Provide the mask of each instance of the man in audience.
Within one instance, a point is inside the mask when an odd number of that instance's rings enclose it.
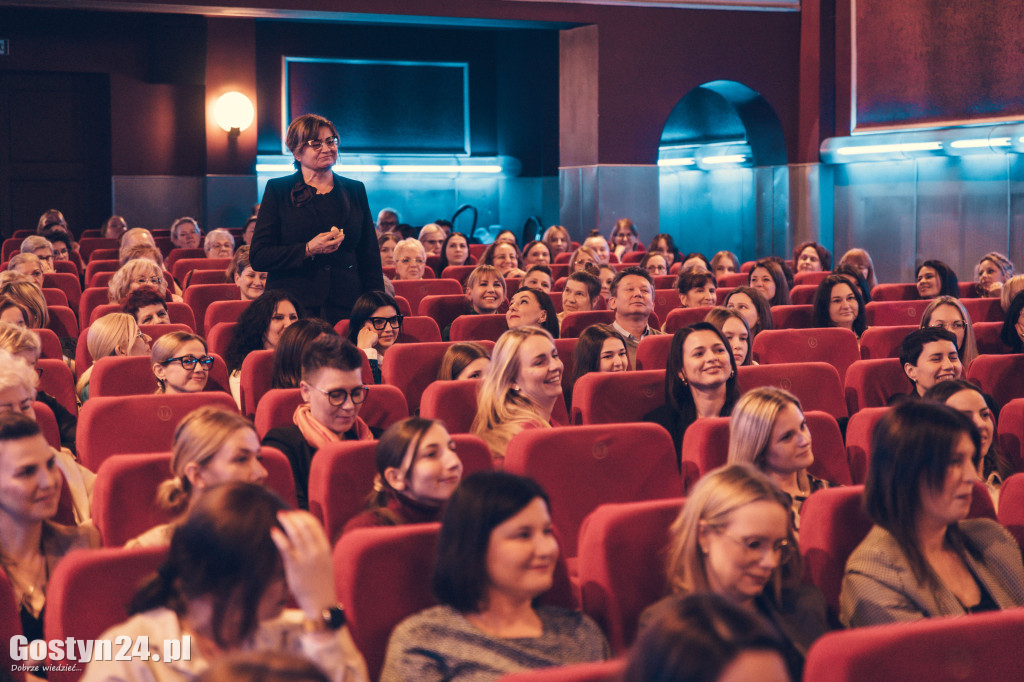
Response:
[[[27,254],[33,254],[38,258],[42,266],[44,272],[53,272],[54,253],[54,249],[49,240],[42,236],[36,235],[31,235],[23,240],[20,246],[20,253]]]
[[[560,323],[567,313],[574,312],[588,311],[593,309],[601,292],[601,284],[597,277],[586,271],[582,270],[576,272],[569,276],[562,292],[562,312],[557,315]]]
[[[234,238],[231,233],[224,229],[215,229],[208,233],[204,241],[204,249],[207,258],[230,258],[234,252]]]
[[[392,208],[384,208],[378,213],[376,227],[378,235],[388,232],[393,232],[397,229],[400,222],[400,217],[397,211]]]
[[[597,256],[599,264],[605,264],[609,263],[610,253],[610,247],[606,239],[600,235],[592,235],[583,241],[583,245],[593,250]]]
[[[928,327],[915,330],[906,336],[901,345],[899,357],[905,372],[913,388],[911,395],[923,396],[933,385],[945,380],[962,378],[963,368],[957,351],[956,338],[953,333],[939,327]]]
[[[637,348],[642,337],[663,334],[660,330],[651,327],[648,322],[654,307],[654,287],[653,278],[643,268],[632,266],[619,271],[611,283],[608,307],[616,313],[613,326],[622,337],[625,343],[631,366],[635,367]]]
[[[201,232],[197,222],[194,218],[186,217],[179,218],[172,224],[171,231],[171,240],[176,248],[180,248],[195,249],[200,248],[200,238]]]

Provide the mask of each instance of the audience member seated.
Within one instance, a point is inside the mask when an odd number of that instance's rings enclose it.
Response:
[[[259,439],[251,422],[234,412],[213,406],[203,406],[186,415],[174,432],[170,469],[171,477],[160,484],[154,504],[176,520],[156,526],[126,543],[125,548],[146,547],[170,544],[173,531],[184,519],[186,512],[204,490],[212,486],[232,481],[238,481],[264,485],[268,474],[261,462]]]
[[[0,297],[12,301],[22,312],[25,324],[29,328],[38,329],[47,328],[50,322],[50,318],[45,299],[40,288],[34,282],[18,278],[0,284]]]
[[[506,301],[506,283],[499,270],[491,265],[482,264],[475,267],[468,276],[465,283],[466,298],[469,302],[471,309],[467,314],[495,314]],[[442,339],[446,341],[450,338],[451,325],[449,323],[442,331]]]
[[[229,383],[236,402],[240,404],[240,373],[242,364],[246,356],[254,350],[275,350],[284,330],[300,318],[304,309],[292,295],[283,290],[269,290],[251,303],[239,316],[225,359],[229,373]]]
[[[300,384],[302,403],[295,409],[292,426],[272,428],[264,437],[263,444],[279,449],[288,457],[292,467],[299,506],[306,509],[311,460],[318,449],[327,444],[344,440],[371,440],[380,435],[357,416],[370,390],[363,382],[361,375],[363,355],[353,344],[337,336],[324,335],[310,344],[302,363],[302,378]]]
[[[131,291],[127,296],[122,307],[122,312],[131,315],[139,325],[166,324],[170,323],[165,300],[161,295],[158,289],[148,285],[143,285]]]
[[[392,232],[386,232],[378,238],[380,257],[381,257],[382,267],[395,267],[394,249],[400,240],[399,236]]]
[[[603,660],[608,657],[609,647],[598,626],[586,615],[551,606],[534,606],[535,599],[551,588],[559,550],[552,529],[547,496],[534,481],[502,472],[479,472],[467,477],[452,496],[442,522],[433,577],[433,590],[439,604],[406,619],[395,628],[389,641],[380,682],[469,679],[483,682],[500,679],[506,674],[529,669]]]
[[[529,266],[524,277],[521,282],[521,287],[541,290],[550,296],[552,292],[554,282],[551,270],[547,265],[539,264]]]
[[[397,342],[402,329],[403,317],[399,312],[397,303],[394,298],[380,291],[370,291],[359,297],[353,307],[350,319],[348,339],[368,357],[374,383],[381,383],[381,369],[386,351]]]
[[[1013,275],[1004,285],[1000,294],[1000,303],[1003,310],[1007,312],[1016,294],[1024,290],[1024,275]]]
[[[257,485],[235,482],[210,489],[197,500],[183,522],[174,530],[167,557],[158,571],[139,589],[129,606],[130,618],[101,634],[106,639],[147,637],[152,651],[163,651],[166,640],[179,640],[186,634],[192,637],[191,659],[173,667],[155,657],[89,663],[82,681],[123,680],[190,679],[206,670],[212,662],[237,650],[265,650],[306,656],[335,682],[366,682],[366,666],[347,629],[334,587],[329,543],[318,521],[307,512],[291,511],[272,493]],[[300,609],[285,609],[290,594]]]
[[[750,331],[750,341],[752,342],[757,333],[763,330],[770,330],[774,328],[770,305],[761,292],[756,289],[749,287],[740,286],[733,289],[726,297],[723,303],[729,309],[735,310],[745,318]]]
[[[506,320],[509,330],[529,325],[537,326],[543,328],[554,338],[558,338],[559,328],[559,321],[553,304],[549,296],[544,291],[524,287],[519,289],[511,298],[506,316]]]
[[[376,226],[378,234],[391,233],[395,232],[401,222],[400,215],[397,210],[387,207],[380,210],[377,217]]]
[[[669,274],[669,259],[665,254],[658,252],[652,252],[648,251],[643,257],[638,265],[653,277],[660,276],[664,276]]]
[[[1002,482],[1015,472],[1001,451],[997,440],[995,414],[986,397],[977,386],[963,379],[956,379],[940,382],[924,394],[926,399],[940,402],[962,413],[970,419],[978,431],[982,456],[977,460],[977,472],[979,479],[984,482],[994,505],[998,508],[999,494]]]
[[[595,324],[584,329],[579,336],[573,355],[574,370],[566,402],[571,405],[572,388],[581,376],[592,372],[620,372],[630,370],[629,358],[623,338],[610,324]]]
[[[926,260],[918,267],[915,278],[918,294],[921,299],[930,299],[940,296],[948,296],[959,298],[959,286],[957,276],[949,266],[939,260]]]
[[[601,292],[601,284],[598,278],[589,272],[583,270],[571,274],[567,279],[561,294],[562,312],[557,316],[560,323],[567,313],[589,311],[593,309]]]
[[[11,258],[8,264],[8,270],[22,274],[26,276],[41,289],[44,285],[44,274],[48,271],[42,261],[35,255],[31,253],[19,253]]]
[[[12,299],[4,295],[0,295],[0,322],[17,326],[21,328],[29,328],[28,320],[30,317],[28,311]]]
[[[583,246],[579,246],[573,253],[569,261],[569,273],[571,274],[579,271],[591,269],[587,266],[592,266],[598,269],[601,263],[596,252],[589,247]]]
[[[58,227],[68,232],[67,222],[62,212],[56,209],[49,209],[42,214],[37,222],[36,234],[40,233],[46,229],[54,227]]]
[[[667,362],[665,385],[666,404],[645,415],[644,420],[664,426],[672,437],[677,455],[677,464],[680,460],[683,437],[687,428],[698,418],[729,416],[740,396],[737,385],[735,360],[724,337],[714,326],[706,322],[701,322],[676,331],[672,339]]]
[[[625,218],[621,218],[616,222],[611,231],[609,240],[613,246],[613,252],[621,262],[625,254],[634,251],[643,249],[638,239],[638,232],[632,220]]]
[[[423,279],[426,259],[426,253],[421,243],[415,239],[403,239],[394,247],[394,256],[396,272],[395,280],[418,280]]]
[[[582,246],[592,250],[596,257],[598,265],[609,262],[611,250],[608,242],[597,230],[593,230],[589,236],[584,241]]]
[[[752,358],[752,347],[750,330],[745,317],[736,310],[718,306],[709,311],[704,321],[711,324],[720,331],[730,347],[736,366],[748,366],[754,364]]]
[[[495,267],[504,278],[524,277],[525,273],[519,266],[519,252],[514,244],[507,241],[496,241],[489,245],[480,258],[479,263],[483,265],[489,265]]]
[[[139,244],[147,244],[152,247],[156,248],[156,244],[151,232],[147,228],[136,227],[128,230],[121,236],[119,247],[119,259],[122,263],[126,260],[121,256],[126,250],[130,249]]]
[[[1015,273],[1014,265],[1005,255],[993,251],[984,255],[975,267],[975,290],[979,297],[999,297],[1003,286]]]
[[[143,258],[137,258],[128,261],[118,269],[111,279],[108,288],[108,303],[122,304],[130,292],[142,286],[154,287],[164,299],[174,300],[173,295],[168,296],[167,282],[164,277],[162,268],[151,260]],[[87,320],[82,323],[89,324]]]
[[[183,331],[173,331],[161,336],[153,342],[151,356],[153,363],[153,372],[156,377],[158,385],[156,393],[165,394],[196,393],[205,389],[214,360],[213,356],[208,354],[205,341],[201,336]]]
[[[53,246],[46,238],[39,235],[30,235],[22,241],[19,251],[23,254],[33,254],[39,260],[44,272],[54,272],[54,259]]]
[[[150,355],[150,347],[151,339],[141,331],[133,317],[123,313],[108,313],[90,325],[86,338],[87,349],[94,362],[100,358],[110,356],[141,356]],[[80,403],[84,403],[89,398],[89,383],[94,365],[90,365],[79,377],[76,387],[76,392]]]
[[[936,384],[944,380],[961,378],[963,369],[956,346],[956,337],[950,332],[942,328],[928,327],[913,331],[906,336],[900,347],[899,358],[911,385],[910,395],[920,397]],[[889,400],[891,405],[895,398],[903,398],[901,393]]]
[[[1000,336],[1003,343],[1015,353],[1024,352],[1024,288],[1022,291],[1014,296],[1007,310]]]
[[[110,216],[104,223],[101,229],[101,233],[104,238],[119,240],[127,230],[127,224],[123,217],[115,214]]]
[[[440,256],[442,252],[442,248],[447,236],[443,229],[435,223],[428,223],[422,227],[418,235],[418,239],[424,248],[426,255],[436,255]]]
[[[71,254],[75,251],[77,246],[70,235],[66,232],[58,229],[49,229],[41,235],[50,242],[53,250],[53,256],[55,261],[67,261],[71,260]]]
[[[728,460],[729,464],[751,464],[764,473],[781,492],[789,499],[794,529],[799,532],[801,508],[805,500],[815,491],[834,486],[830,482],[817,479],[806,470],[814,463],[811,438],[799,399],[785,390],[774,387],[759,387],[751,390],[741,396],[731,415]]]
[[[487,349],[479,343],[471,342],[458,342],[448,347],[442,358],[437,377],[440,381],[453,380],[481,379],[487,371],[490,363],[490,355]]]
[[[667,267],[671,267],[674,261],[679,258],[679,252],[671,235],[666,233],[659,233],[653,237],[647,249],[648,253],[659,253],[665,258]]]
[[[808,241],[802,243],[795,248],[793,254],[793,261],[797,272],[826,272],[832,270],[832,256],[830,252],[819,244],[813,241]]]
[[[610,287],[612,282],[618,271],[612,265],[606,264],[599,265],[597,276],[601,285],[600,293],[607,298],[610,294]]]
[[[859,290],[861,294],[862,300],[865,304],[871,301],[871,288],[860,269],[852,264],[848,263],[837,265],[833,270],[833,274],[841,276],[847,279],[851,286]]]
[[[233,235],[225,229],[219,228],[210,231],[204,239],[203,248],[207,258],[229,258],[233,255],[235,244]]]
[[[456,451],[456,446],[442,422],[415,417],[411,417],[391,425],[382,435],[377,446],[375,459],[377,472],[367,504],[367,510],[350,520],[345,526],[343,532],[357,528],[433,522],[439,521],[445,505],[461,481],[463,465]]]
[[[615,314],[613,325],[625,341],[631,367],[636,367],[636,352],[641,339],[651,335],[659,335],[663,332],[650,326],[649,319],[654,307],[654,288],[653,279],[643,268],[631,266],[619,271],[612,283],[608,306]]]
[[[769,258],[758,260],[749,274],[749,287],[759,291],[768,302],[769,306],[784,305],[790,305],[789,286],[784,270],[778,262]]]
[[[672,608],[676,598],[698,594],[714,593],[726,598],[737,606],[764,618],[765,622],[784,643],[784,657],[793,680],[799,680],[807,652],[813,642],[828,629],[823,598],[817,588],[801,583],[801,558],[790,520],[789,502],[764,475],[747,465],[729,465],[711,471],[701,478],[683,505],[679,515],[671,527],[667,561],[670,596],[650,607],[641,615],[641,641],[646,635],[646,628],[658,621],[664,609]]]
[[[859,339],[867,327],[865,305],[858,286],[851,284],[847,278],[833,273],[819,283],[813,302],[813,321],[815,327],[837,327],[852,330]]]
[[[282,332],[273,354],[272,375],[272,388],[299,388],[301,377],[302,359],[311,343],[322,336],[338,336],[331,324],[319,318],[305,318],[295,321]]]
[[[572,239],[568,231],[564,226],[558,225],[552,225],[543,233],[542,240],[549,246],[553,263],[558,254],[569,252],[571,248]]]
[[[232,282],[239,287],[241,300],[254,300],[264,293],[267,276],[267,272],[257,272],[251,266],[249,260],[249,249],[248,245],[243,245],[235,252],[225,274],[228,282]]]
[[[717,285],[715,277],[708,271],[700,270],[687,270],[685,266],[681,270],[676,281],[676,288],[679,295],[680,307],[701,307],[714,306],[716,302],[716,295]]]
[[[463,233],[453,232],[446,237],[442,247],[438,269],[438,273],[439,277],[446,267],[451,266],[458,266],[470,264],[470,256],[468,239]]]
[[[257,220],[257,216],[253,213],[246,221],[243,227],[243,231],[242,238],[243,244],[247,246],[251,245],[252,236],[254,232]]]
[[[966,370],[978,355],[976,339],[971,318],[968,312],[958,298],[947,296],[939,296],[933,300],[923,312],[920,327],[942,328],[952,333],[956,339],[956,344],[961,363]]]
[[[551,413],[557,401],[564,399],[561,384],[563,364],[559,358],[552,336],[540,327],[526,326],[504,332],[495,345],[489,365],[478,391],[478,407],[471,431],[486,443],[498,467],[502,466],[506,448],[511,438],[525,428],[548,428],[552,426]]]
[[[3,492],[3,502],[0,506],[0,563],[9,582],[18,607],[22,633],[29,641],[44,640],[43,624],[48,580],[58,563],[73,549],[99,546],[99,535],[91,525],[67,527],[49,521],[57,513],[62,481],[55,454],[47,443],[35,421],[26,414],[2,413],[0,417],[0,488]]]
[[[505,229],[500,231],[494,239],[494,243],[507,243],[513,245],[516,249],[517,253],[519,253],[520,249],[517,238],[511,230]]]
[[[853,248],[844,253],[839,263],[841,265],[852,265],[858,269],[870,288],[874,288],[878,283],[873,263],[869,253],[865,250],[860,248]]]
[[[201,238],[201,231],[196,220],[193,218],[186,216],[177,219],[173,222],[170,231],[170,238],[175,248],[188,249],[196,249],[200,248]]]
[[[848,628],[1004,609],[1024,605],[1024,572],[1019,547],[1007,531],[991,519],[968,519],[980,455],[980,437],[970,419],[948,406],[922,401],[907,401],[886,412],[875,431],[864,494],[864,509],[875,525],[847,560],[840,598],[840,619]]]
[[[711,272],[715,277],[718,280],[725,275],[739,273],[741,265],[737,256],[733,253],[727,250],[723,250],[716,253],[711,260]]]
[[[725,597],[712,593],[669,598],[651,620],[633,647],[622,678],[623,682],[724,682],[755,679],[761,682],[790,682],[792,678],[786,665],[786,647],[778,633],[762,618]]]
[[[711,273],[711,264],[709,259],[701,253],[697,252],[691,252],[682,257],[682,261],[679,273],[698,272]]]

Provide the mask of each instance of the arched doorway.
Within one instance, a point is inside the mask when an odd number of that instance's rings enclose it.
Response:
[[[702,252],[709,256],[722,249],[733,251],[743,260],[750,260],[760,255],[785,252],[788,216],[788,173],[785,141],[778,117],[764,98],[749,87],[735,81],[712,81],[696,87],[679,100],[665,123],[659,147],[660,224],[662,230],[674,236],[681,250]]]

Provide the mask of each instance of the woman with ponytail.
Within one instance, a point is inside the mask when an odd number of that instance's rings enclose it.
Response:
[[[263,485],[268,474],[260,461],[260,443],[252,423],[236,413],[215,406],[204,406],[186,415],[175,431],[172,449],[171,478],[163,482],[158,489],[155,504],[176,520],[156,526],[125,544],[126,548],[167,545],[176,526],[194,501],[195,493],[215,484],[233,481],[243,481]]]
[[[381,435],[376,452],[376,475],[373,489],[368,498],[366,511],[351,519],[345,526],[343,532],[356,528],[439,521],[443,508],[462,478],[463,465],[456,452],[456,445],[441,421],[412,417],[393,424]]]

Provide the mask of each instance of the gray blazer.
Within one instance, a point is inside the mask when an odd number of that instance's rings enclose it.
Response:
[[[906,557],[891,534],[875,525],[847,561],[840,598],[840,620],[846,627],[853,627],[911,621],[934,616],[964,615],[966,611],[951,591],[944,587],[934,590],[919,583],[915,578]],[[1024,604],[1024,565],[1018,545],[1001,525],[989,519],[969,519],[959,522],[959,528],[964,536],[967,566],[977,580],[990,594],[1002,610]]]

